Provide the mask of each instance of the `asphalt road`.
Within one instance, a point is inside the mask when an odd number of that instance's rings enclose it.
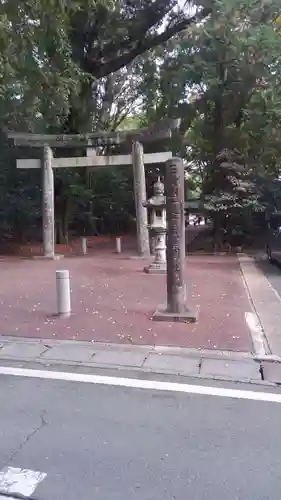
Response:
[[[280,464],[281,448],[280,403],[272,403],[211,396],[164,392],[153,390],[106,386],[58,380],[44,380],[0,375],[0,473],[6,466],[37,471],[47,474],[34,491],[33,498],[40,500],[190,500],[268,500],[280,500],[281,474]]]

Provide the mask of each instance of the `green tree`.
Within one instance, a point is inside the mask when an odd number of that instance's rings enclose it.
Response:
[[[211,210],[216,229],[215,234],[219,234],[218,228],[232,224],[235,218],[230,215],[236,205],[244,212],[244,221],[249,220],[249,213],[263,209],[260,179],[267,178],[269,185],[280,169],[280,70],[281,40],[275,21],[279,6],[278,2],[263,3],[250,0],[239,2],[231,0],[219,0],[214,3],[212,13],[205,22],[193,26],[187,34],[183,33],[174,38],[164,47],[158,48],[147,56],[142,64],[142,71],[145,75],[143,85],[143,109],[148,121],[163,116],[180,116],[182,120],[180,137],[175,138],[175,150],[187,159],[187,168],[192,176],[201,180],[202,194],[206,199],[206,209]],[[241,158],[251,185],[256,187],[255,193],[243,196],[238,194],[242,181],[237,162],[237,155]],[[230,158],[228,162],[222,159],[222,152]]]
[[[40,117],[48,128],[63,127],[64,131],[81,132],[89,129],[95,104],[93,96],[97,90],[96,81],[120,70],[151,48],[163,43],[198,20],[203,19],[209,12],[208,8],[199,9],[191,16],[187,10],[179,8],[175,0],[134,0],[77,0],[70,2],[63,0],[33,0],[22,0],[7,2],[3,0],[0,3],[0,20],[1,24],[0,43],[1,48],[0,103],[0,117],[2,124],[10,124],[9,115],[14,104],[19,103],[37,122]],[[15,110],[14,117],[17,123],[17,114]],[[165,28],[159,31],[164,22]],[[7,96],[9,105],[6,105]]]
[[[280,69],[281,39],[276,21],[280,3],[249,0],[213,0],[190,11],[171,0],[142,0],[132,1],[90,0],[67,3],[53,0],[53,9],[47,8],[46,2],[21,0],[17,3],[1,1],[1,47],[0,126],[33,131],[43,130],[80,132],[92,130],[111,129],[147,124],[167,116],[181,118],[181,131],[173,137],[169,148],[184,157],[190,175],[186,185],[189,192],[202,194],[216,224],[221,226],[235,219],[224,215],[234,214],[235,202],[247,214],[263,207],[265,193],[261,185],[270,186],[280,169],[280,118],[281,112]],[[69,170],[56,173],[57,201],[61,236],[66,236],[67,227],[76,228],[78,210],[84,219],[94,221],[94,217],[102,217],[102,210],[111,215],[103,219],[109,221],[113,214],[118,212],[118,199],[133,211],[129,201],[124,201],[121,192],[127,191],[131,201],[130,178],[126,171],[101,173],[93,177],[82,171]],[[247,172],[247,182],[252,182],[256,190],[249,198],[238,193],[237,186],[242,183],[239,167],[241,161]],[[119,184],[127,187],[117,192],[112,211],[106,186]],[[0,175],[6,176],[7,160],[4,169],[0,165]],[[226,195],[233,201],[226,203],[222,202]],[[99,189],[103,193],[104,207],[99,194]]]

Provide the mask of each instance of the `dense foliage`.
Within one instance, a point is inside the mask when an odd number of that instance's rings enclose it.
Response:
[[[20,131],[77,132],[137,127],[168,116],[181,118],[181,131],[168,144],[154,146],[164,148],[168,147],[185,158],[187,171],[186,191],[189,198],[201,196],[205,212],[213,219],[217,243],[223,234],[230,240],[233,232],[250,233],[257,219],[261,225],[266,209],[277,209],[280,199],[277,178],[280,172],[281,144],[281,27],[279,0],[209,0],[193,6],[187,2],[172,0],[76,0],[69,2],[62,0],[20,0],[13,2],[1,0],[0,31],[0,125],[2,129],[0,167],[0,223],[2,235],[19,239],[39,237],[40,219],[40,180],[38,172],[20,172],[15,170],[15,158],[24,155],[30,156],[31,151],[11,150],[3,133],[7,128]],[[69,233],[121,232],[131,229],[134,216],[131,172],[127,169],[103,170],[89,173],[76,169],[67,169],[56,172],[56,199],[57,233],[60,240],[67,239]],[[155,178],[156,172],[148,174],[148,185]]]

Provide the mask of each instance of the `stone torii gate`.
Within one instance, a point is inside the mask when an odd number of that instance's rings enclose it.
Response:
[[[129,165],[133,165],[134,190],[137,231],[138,255],[145,258],[149,257],[150,251],[148,227],[147,210],[144,206],[146,199],[145,163],[150,164],[164,163],[172,157],[172,153],[168,152],[144,154],[143,149],[144,142],[168,139],[172,136],[172,131],[179,127],[179,120],[171,119],[166,119],[148,128],[110,133],[105,132],[90,134],[60,135],[38,134],[28,134],[11,132],[7,133],[8,138],[12,140],[15,146],[25,146],[40,148],[42,152],[42,159],[17,159],[17,168],[32,169],[42,168],[42,208],[43,230],[43,258],[55,259],[55,225],[54,202],[54,185],[53,168],[78,167],[97,167]],[[97,156],[92,148],[117,144],[128,141],[132,142],[132,154],[128,155],[102,156]],[[65,148],[86,147],[87,157],[54,158],[52,148]]]

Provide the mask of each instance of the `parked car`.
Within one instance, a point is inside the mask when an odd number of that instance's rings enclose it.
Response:
[[[266,247],[267,256],[269,261],[273,263],[281,263],[281,211],[277,211],[272,213],[269,219],[268,224],[268,231]]]

